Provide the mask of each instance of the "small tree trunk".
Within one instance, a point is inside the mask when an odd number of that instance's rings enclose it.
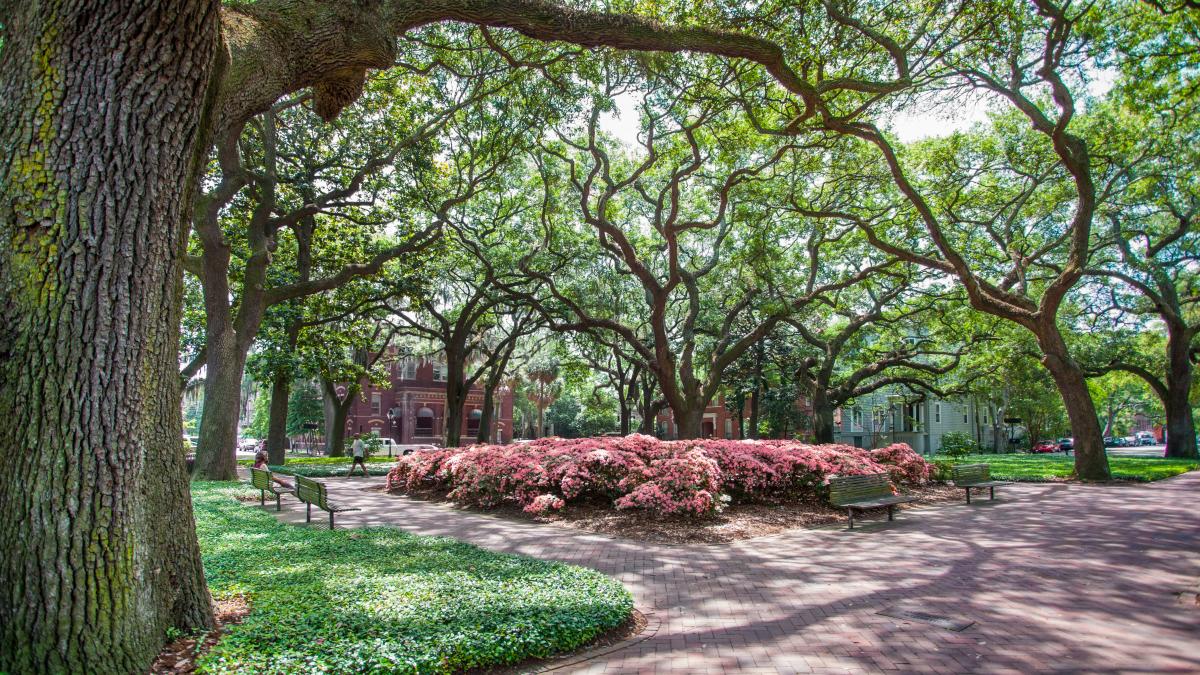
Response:
[[[454,377],[455,369],[450,369],[446,389],[446,403],[444,419],[445,427],[443,436],[445,440],[444,446],[449,448],[461,446],[463,414],[467,388],[460,377]],[[457,375],[461,376],[461,370],[457,370]]]
[[[491,431],[495,401],[495,390],[499,384],[488,381],[484,387],[483,402],[481,410],[481,415],[475,440],[480,443],[493,443],[493,437]]]
[[[533,436],[535,439],[543,437],[545,426],[545,414],[546,406],[539,403],[537,406],[537,428],[536,428]]]
[[[194,479],[225,481],[236,479],[236,448],[242,384],[246,355],[231,330],[209,334],[201,427],[196,453]]]
[[[767,390],[763,383],[758,383],[755,393],[750,402],[750,416],[748,432],[749,438],[754,439],[759,439],[759,424],[761,404],[761,399]]]
[[[334,427],[334,422],[336,415],[336,408],[337,400],[334,392],[322,382],[323,416],[323,425],[325,432],[325,444],[324,449],[327,456],[332,450],[331,440],[331,431]]]
[[[1083,480],[1109,480],[1111,476],[1095,406],[1088,389],[1083,371],[1069,356],[1066,346],[1056,329],[1038,336],[1044,354],[1043,363],[1050,372],[1061,395],[1069,418],[1074,439],[1075,465],[1076,475]]]
[[[621,392],[619,399],[620,432],[622,436],[630,434],[632,413],[630,402],[623,392],[624,388],[619,386],[617,391]]]
[[[743,390],[737,396],[736,416],[737,422],[737,439],[742,441],[745,437],[745,417],[746,397]]]
[[[290,373],[276,372],[273,378],[269,413],[267,443],[268,461],[270,465],[283,465],[286,460],[287,435],[286,431],[289,402],[291,379]]]

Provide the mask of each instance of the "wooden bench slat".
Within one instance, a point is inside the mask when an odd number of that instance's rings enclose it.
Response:
[[[330,515],[330,530],[334,525],[334,513],[362,510],[358,507],[348,507],[331,504],[328,500],[327,490],[324,483],[302,476],[294,476],[297,480],[297,497],[307,505],[307,520],[311,522],[311,506],[315,505],[320,509],[327,511]]]
[[[854,511],[883,507],[888,508],[888,520],[893,520],[893,509],[895,505],[917,501],[914,497],[896,495],[888,475],[884,473],[831,478],[829,483],[830,503],[847,509],[849,516],[849,528],[854,529]]]
[[[253,488],[260,490],[260,505],[265,505],[265,496],[269,491],[276,499],[277,511],[281,509],[281,503],[280,496],[286,494],[293,494],[294,490],[286,488],[274,483],[271,472],[267,470],[258,469],[251,467],[251,484]]]
[[[1010,482],[990,480],[990,466],[984,463],[954,465],[950,474],[955,486],[965,490],[967,504],[971,503],[970,490],[974,488],[989,488],[990,496],[994,500],[994,488],[998,486],[1010,485]]]

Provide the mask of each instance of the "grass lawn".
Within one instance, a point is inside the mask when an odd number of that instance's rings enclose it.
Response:
[[[284,465],[271,465],[270,469],[276,473],[319,478],[342,476],[347,476],[351,463],[351,457],[289,457]],[[386,475],[397,459],[384,456],[372,456],[367,459],[367,466],[369,475],[378,476]],[[253,460],[239,460],[240,464],[247,466],[253,465]],[[356,471],[356,475],[361,475],[361,469]]]
[[[953,460],[937,456],[930,458],[938,462],[949,461],[953,463],[988,463],[992,477],[999,480],[1028,481],[1054,481],[1072,478],[1074,471],[1074,457],[1030,454],[976,454]],[[1193,460],[1119,456],[1109,455],[1109,464],[1114,479],[1141,481],[1155,481],[1200,468],[1200,462]]]
[[[518,556],[498,554],[449,539],[413,536],[395,528],[336,530],[285,525],[255,505],[241,504],[235,498],[258,494],[243,486],[224,483],[194,483],[192,488],[198,534],[209,586],[215,598],[246,594],[252,611],[199,660],[203,672],[300,673],[339,672],[442,673],[518,662],[571,650],[625,621],[632,608],[632,597],[619,582],[592,570]]]

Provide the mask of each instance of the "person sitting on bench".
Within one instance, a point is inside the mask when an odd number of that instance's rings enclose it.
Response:
[[[266,471],[270,471],[269,467],[267,463],[268,456],[266,450],[259,450],[256,454],[253,468]],[[279,478],[276,474],[272,472],[271,477],[273,481],[281,486],[290,490],[295,490],[294,485]]]

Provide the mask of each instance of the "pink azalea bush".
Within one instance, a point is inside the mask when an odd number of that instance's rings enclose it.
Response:
[[[387,475],[387,491],[444,490],[450,499],[463,504],[488,508],[512,502],[529,513],[538,514],[560,509],[570,502],[601,501],[622,509],[644,509],[658,514],[705,515],[719,509],[723,502],[750,503],[781,503],[824,499],[829,477],[887,472],[895,485],[918,485],[928,480],[932,467],[905,443],[871,451],[840,444],[812,445],[787,440],[719,440],[661,441],[646,435],[635,434],[621,438],[541,439],[527,444],[475,446],[414,453],[401,458]]]

